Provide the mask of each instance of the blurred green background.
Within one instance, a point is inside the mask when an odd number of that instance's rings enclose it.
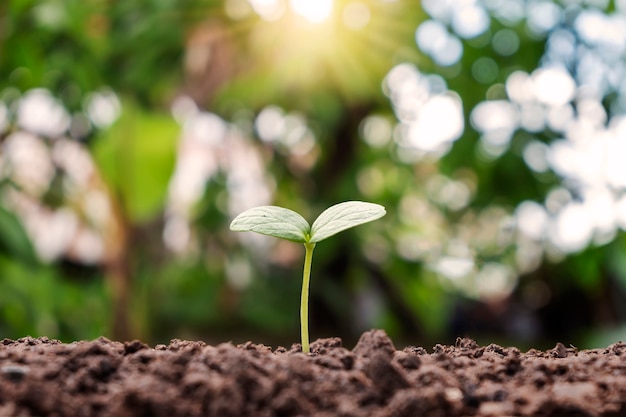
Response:
[[[350,346],[364,330],[383,327],[399,346],[450,343],[458,336],[522,347],[549,347],[558,341],[583,347],[602,346],[626,337],[626,1],[598,0],[316,0],[4,0],[0,8],[0,337],[46,336],[67,341],[105,336],[120,340],[138,338],[153,344],[176,338],[289,345],[298,340],[302,246],[259,235],[231,233],[227,227],[234,215],[256,205],[275,204],[296,210],[312,221],[327,206],[346,200],[366,200],[387,206],[387,217],[344,233],[317,245],[311,281],[311,338],[339,336]]]

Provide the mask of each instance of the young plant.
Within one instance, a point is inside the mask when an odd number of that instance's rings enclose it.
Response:
[[[334,205],[322,212],[311,226],[302,216],[291,210],[276,206],[261,206],[250,209],[238,215],[232,222],[229,228],[233,231],[251,231],[304,244],[305,254],[300,312],[301,324],[301,339],[303,352],[309,353],[308,310],[308,298],[311,267],[313,251],[317,243],[342,231],[383,217],[386,213],[385,208],[378,204],[356,201],[349,201]]]

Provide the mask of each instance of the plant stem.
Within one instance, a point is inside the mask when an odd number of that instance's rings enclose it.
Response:
[[[312,258],[315,243],[306,243],[304,243],[305,249],[305,256],[302,287],[301,294],[301,307],[300,311],[301,325],[301,337],[302,351],[308,354],[310,350],[309,345],[308,316],[308,309],[309,287]]]

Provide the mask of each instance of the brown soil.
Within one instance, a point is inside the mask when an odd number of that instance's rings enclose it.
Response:
[[[352,351],[342,347],[339,338],[319,340],[311,344],[312,354],[303,354],[297,344],[288,350],[252,344],[208,346],[203,343],[177,340],[151,348],[139,342],[118,343],[102,338],[95,341],[66,344],[44,338],[25,338],[15,341],[6,339],[0,342],[0,416],[255,416],[342,416],[395,417],[468,415],[487,416],[523,415],[544,416],[626,416],[626,344],[618,343],[602,349],[580,351],[558,344],[553,350],[522,353],[517,349],[490,345],[483,348],[470,339],[458,339],[455,346],[435,346],[431,354],[419,346],[396,350],[384,331],[374,330],[364,334]]]

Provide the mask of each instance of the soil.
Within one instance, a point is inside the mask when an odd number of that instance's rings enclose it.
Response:
[[[0,342],[0,416],[220,416],[244,416],[395,417],[468,415],[483,416],[527,415],[540,416],[626,416],[626,343],[617,343],[603,349],[580,350],[560,344],[548,351],[531,350],[523,354],[516,348],[504,348],[497,345],[480,346],[472,340],[459,338],[454,346],[436,345],[430,353],[420,346],[397,350],[383,331],[373,330],[363,334],[353,350],[346,349],[339,338],[321,339],[311,343],[312,354],[303,354],[299,345],[275,349],[249,342],[238,346],[228,343],[212,346],[199,342],[174,340],[168,345],[158,345],[152,348],[138,341],[119,343],[103,338],[66,344],[45,338],[6,339]]]

